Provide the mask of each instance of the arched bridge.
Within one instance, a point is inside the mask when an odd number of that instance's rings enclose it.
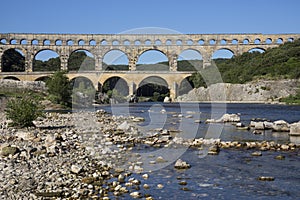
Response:
[[[85,77],[92,81],[95,86],[102,84],[108,79],[112,77],[119,77],[123,79],[127,82],[130,94],[134,93],[138,85],[145,79],[152,76],[159,77],[165,80],[170,90],[170,94],[171,98],[176,98],[177,94],[177,87],[184,79],[192,74],[192,72],[177,71],[177,63],[178,57],[184,50],[193,50],[201,54],[203,62],[203,67],[209,66],[214,52],[221,49],[225,49],[230,51],[235,55],[239,55],[252,49],[258,48],[264,50],[279,46],[280,44],[300,38],[300,34],[119,34],[38,34],[0,33],[0,78],[14,77],[20,80],[36,80],[42,77],[49,76],[52,72],[38,72],[33,69],[33,62],[35,57],[40,51],[47,50],[55,51],[59,56],[61,70],[68,70],[68,60],[71,54],[78,50],[84,50],[88,51],[94,56],[95,62],[95,66],[93,71],[83,71],[75,72],[69,71],[68,75],[70,79],[80,76]],[[145,52],[150,50],[155,50],[161,52],[168,58],[169,71],[137,71],[137,62],[140,56]],[[24,72],[5,72],[2,67],[3,54],[10,49],[17,49],[23,53],[25,60],[25,68]],[[103,57],[112,50],[117,50],[121,51],[127,56],[129,69],[128,71],[107,71],[103,69]]]

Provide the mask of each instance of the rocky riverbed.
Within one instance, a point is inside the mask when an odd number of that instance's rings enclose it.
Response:
[[[156,165],[166,162],[167,158],[162,155],[152,155],[148,164],[144,162],[138,153],[134,153],[134,148],[139,145],[154,148],[178,148],[183,146],[197,149],[204,155],[217,155],[224,148],[234,148],[253,149],[258,150],[254,156],[260,156],[262,151],[270,150],[275,151],[299,151],[300,146],[292,143],[286,144],[278,144],[274,142],[256,142],[222,141],[215,139],[192,138],[188,139],[178,136],[179,130],[173,130],[159,129],[146,132],[139,130],[135,124],[144,121],[142,117],[127,117],[110,115],[101,109],[95,112],[55,113],[46,113],[44,118],[36,119],[34,128],[20,129],[9,127],[9,122],[1,112],[0,133],[0,177],[2,181],[0,185],[0,199],[38,199],[54,197],[64,199],[77,199],[96,198],[110,199],[121,195],[135,198],[144,197],[148,199],[152,199],[151,195],[146,192],[149,187],[147,180],[151,179],[151,173],[144,170],[146,164]],[[174,160],[175,168],[188,170],[191,166],[183,160]],[[139,174],[143,182],[136,178],[135,174]],[[163,188],[163,184],[159,183],[156,188]]]

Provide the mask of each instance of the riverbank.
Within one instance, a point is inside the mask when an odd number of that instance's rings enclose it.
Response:
[[[211,85],[206,88],[202,87],[193,89],[187,94],[178,97],[175,101],[182,102],[220,102],[257,103],[279,103],[280,99],[287,97],[290,95],[295,95],[300,85],[298,80],[291,80],[261,80],[249,82],[250,83],[241,84],[219,83]]]
[[[125,198],[134,197],[145,197],[150,200],[149,185],[155,188],[163,188],[164,183],[151,184],[151,173],[145,171],[148,164],[157,169],[162,163],[174,164],[166,154],[155,154],[147,156],[148,160],[143,160],[140,154],[135,152],[137,147],[142,145],[144,149],[171,149],[173,153],[182,147],[195,149],[203,156],[217,156],[222,149],[238,149],[256,151],[252,156],[261,156],[261,151],[292,152],[299,152],[300,145],[296,145],[292,143],[280,144],[270,141],[255,142],[251,141],[221,141],[220,139],[186,138],[180,137],[180,130],[160,129],[147,132],[137,128],[136,124],[143,122],[144,118],[131,116],[130,117],[114,116],[101,110],[96,112],[60,113],[46,113],[46,118],[34,121],[36,128],[24,129],[9,128],[2,112],[1,117],[1,129],[0,139],[1,143],[0,170],[0,177],[3,181],[0,185],[0,196],[4,199],[11,198],[20,199],[29,198],[54,197],[68,199],[77,198],[112,198],[120,195]]]

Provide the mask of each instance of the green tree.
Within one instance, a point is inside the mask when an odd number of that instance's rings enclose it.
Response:
[[[8,49],[3,53],[2,60],[2,71],[5,72],[20,72],[25,71],[25,59],[23,55],[15,49]]]
[[[69,80],[67,76],[65,71],[57,71],[46,81],[46,85],[48,89],[49,95],[49,99],[54,103],[65,105],[69,105],[71,101],[71,93],[72,93],[71,89],[71,85]]]
[[[32,126],[33,124],[32,122],[39,117],[43,117],[43,113],[42,111],[44,108],[40,102],[40,100],[41,100],[39,96],[32,93],[27,92],[25,92],[20,95],[21,96],[17,96],[9,100],[6,106],[5,110],[7,118],[13,120],[12,124],[13,126],[24,127]]]

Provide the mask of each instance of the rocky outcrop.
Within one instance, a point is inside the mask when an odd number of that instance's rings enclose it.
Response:
[[[299,80],[288,80],[268,81],[264,81],[255,81],[245,84],[240,84],[220,83],[214,84],[206,88],[202,87],[191,90],[189,93],[178,97],[177,100],[178,102],[193,101],[221,101],[244,102],[260,102],[275,101],[287,96],[296,94],[297,90],[300,85]]]
[[[44,92],[46,91],[46,87],[44,82],[40,81],[19,81],[4,79],[0,79],[0,91],[9,91],[16,92],[20,91],[29,90],[39,92]]]

